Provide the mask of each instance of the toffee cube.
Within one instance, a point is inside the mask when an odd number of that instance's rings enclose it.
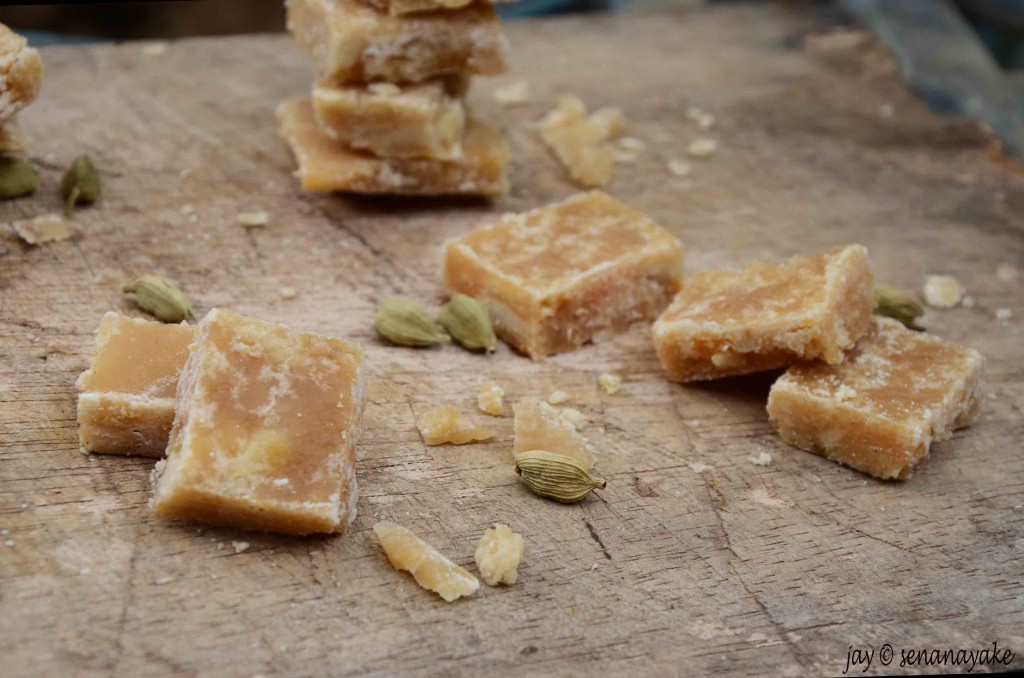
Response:
[[[493,196],[506,193],[508,186],[505,170],[508,157],[508,148],[498,131],[483,122],[471,122],[462,143],[463,155],[454,161],[423,158],[380,158],[368,153],[351,149],[327,136],[317,125],[312,105],[308,99],[293,99],[283,102],[278,109],[281,133],[296,157],[299,167],[298,173],[303,189],[312,192],[338,191],[354,193],[432,196],[450,195],[471,196]]]
[[[165,324],[108,312],[101,320],[97,333],[94,354],[89,369],[81,374],[76,383],[79,393],[77,411],[81,449],[85,452],[163,457],[175,414],[175,395],[180,373],[186,362],[194,329],[186,324]]]
[[[312,55],[321,80],[339,84],[380,80],[396,83],[414,83],[445,75],[470,74],[498,74],[506,69],[508,43],[493,7],[488,3],[476,2],[458,10],[394,16],[354,0],[287,0],[287,27]]]
[[[363,353],[357,345],[339,339],[303,332],[213,309],[196,328],[196,336],[177,391],[177,412],[164,461],[155,469],[153,507],[158,515],[260,531],[303,534],[341,531],[354,519],[356,506],[355,445],[360,431],[363,402]]]
[[[978,417],[985,388],[983,357],[976,351],[924,333],[909,330],[896,321],[879,317],[842,363],[834,365],[819,362],[794,364],[772,387],[767,408],[773,424],[785,442],[882,479],[907,479],[928,453],[932,442],[948,439],[954,430],[972,424]]]
[[[843,355],[869,328],[877,297],[864,246],[850,245],[809,257],[796,258],[782,264],[756,264],[740,272],[711,271],[695,274],[652,328],[657,354],[670,380],[685,382],[712,379],[775,369],[803,360],[823,360],[831,365],[842,361]]]
[[[534,360],[606,338],[635,322],[656,317],[681,287],[684,245],[647,217],[601,191],[591,191],[523,214],[509,214],[445,244],[444,276],[449,289],[477,298],[489,310],[497,335]]]
[[[401,87],[390,83],[339,86],[321,85],[314,86],[312,99],[317,121],[321,130],[332,139],[354,149],[362,150],[383,158],[430,158],[446,160],[457,159],[462,156],[462,142],[466,125],[466,112],[460,96],[465,87],[463,79],[436,79],[420,84]]]

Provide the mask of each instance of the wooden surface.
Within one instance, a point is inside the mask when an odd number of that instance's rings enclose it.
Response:
[[[58,209],[59,172],[77,152],[88,151],[103,172],[105,198],[74,218],[71,241],[30,249],[7,232],[0,239],[0,527],[11,544],[0,546],[0,675],[337,675],[342,673],[628,673],[837,674],[844,669],[849,646],[875,649],[908,647],[1024,649],[1023,415],[1021,282],[1001,283],[994,270],[1002,262],[1024,267],[1024,179],[973,124],[932,116],[899,85],[891,60],[871,43],[846,35],[821,39],[822,20],[767,7],[742,6],[685,14],[609,19],[586,17],[509,25],[516,60],[512,74],[475,86],[476,111],[505,130],[514,150],[513,194],[497,203],[366,200],[301,195],[271,114],[277,101],[305,90],[311,77],[305,58],[286,37],[188,41],[153,56],[137,45],[47,49],[44,97],[23,116],[45,181],[34,198],[0,205],[0,222]],[[979,423],[939,445],[908,483],[881,483],[780,443],[765,415],[767,376],[686,388],[664,382],[645,327],[544,363],[532,363],[503,347],[491,358],[447,348],[420,352],[383,346],[370,327],[377,302],[394,293],[440,303],[439,244],[496,213],[533,207],[575,192],[536,138],[532,123],[564,92],[577,92],[592,106],[619,104],[647,148],[636,165],[619,167],[609,190],[683,238],[690,271],[809,253],[852,240],[868,246],[879,279],[916,289],[927,272],[956,274],[974,299],[974,307],[927,314],[928,328],[986,354],[992,393]],[[77,452],[74,380],[87,364],[96,325],[105,310],[138,311],[119,293],[122,282],[147,271],[178,278],[202,313],[215,306],[363,342],[371,365],[366,427],[359,449],[360,517],[343,537],[292,539],[162,522],[148,510],[150,460],[83,456]],[[474,412],[476,387],[482,377],[503,384],[510,400],[564,389],[587,418],[608,490],[577,506],[554,505],[531,496],[517,481],[510,462],[512,418],[488,420],[499,436],[488,444],[427,449],[413,426],[416,415],[441,402]],[[476,540],[493,520],[506,522],[526,537],[520,583],[448,605],[389,567],[369,527],[382,517],[402,522],[471,570]],[[664,169],[698,134],[683,112],[694,104],[717,115],[720,151],[683,180]],[[529,79],[534,100],[521,109],[500,109],[489,97],[495,84]],[[250,233],[234,224],[236,212],[267,209],[273,225]],[[603,396],[595,379],[604,370],[624,375],[622,392]],[[764,450],[774,458],[766,468],[748,461]],[[998,307],[1013,310],[1009,322],[994,319]],[[279,297],[285,285],[299,292],[293,301]],[[233,540],[252,544],[236,555]]]

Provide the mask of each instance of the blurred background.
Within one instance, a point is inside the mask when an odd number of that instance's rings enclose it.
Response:
[[[22,32],[29,32],[34,43],[72,42],[184,37],[188,36],[275,32],[284,31],[283,0],[179,0],[156,2],[89,3],[5,6],[0,7],[0,21]],[[933,5],[951,4],[996,60],[1006,68],[1024,68],[1024,0],[947,0],[926,0]],[[641,11],[673,6],[695,6],[717,2],[736,2],[736,0],[522,0],[518,3],[498,5],[499,12],[506,18],[569,12],[618,12]],[[858,5],[874,4],[855,1],[820,2],[791,0],[783,4]],[[884,0],[896,5],[907,0]]]
[[[1011,153],[1024,158],[1024,0],[760,0],[786,6],[808,7],[834,15],[839,22],[851,21],[870,29],[895,54],[909,83],[933,109],[941,113],[966,116],[982,120],[1000,136]],[[92,3],[0,6],[0,21],[26,35],[33,45],[149,39],[172,39],[194,36],[279,32],[284,30],[284,0],[168,0],[161,2]],[[737,5],[758,0],[523,0],[496,6],[505,19],[575,12],[633,13],[662,11],[728,2]]]

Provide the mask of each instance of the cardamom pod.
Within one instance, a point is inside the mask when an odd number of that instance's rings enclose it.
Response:
[[[123,287],[123,292],[135,294],[137,304],[160,320],[167,323],[179,323],[191,317],[192,313],[191,303],[187,297],[175,283],[169,279],[154,275],[144,275]]]
[[[562,503],[574,503],[583,499],[591,490],[606,488],[607,481],[593,477],[587,468],[571,457],[538,450],[520,453],[515,456],[516,470],[524,484],[537,495],[551,498]]]
[[[31,164],[18,158],[0,157],[0,200],[6,200],[18,198],[32,193],[39,184],[40,176],[38,172]]]
[[[69,217],[73,214],[76,205],[80,203],[90,204],[99,198],[101,189],[99,176],[88,155],[80,154],[75,159],[62,178],[60,189],[61,194],[65,201],[65,215]]]
[[[912,294],[886,284],[878,284],[876,288],[878,299],[874,314],[895,319],[904,324],[907,328],[923,332],[924,328],[917,323],[917,319],[923,315],[924,311],[923,307]]]
[[[426,310],[418,303],[408,299],[393,297],[383,302],[376,315],[374,326],[380,334],[397,345],[422,347],[435,345],[442,342],[444,338],[437,328],[434,321]]]
[[[489,315],[486,309],[480,302],[473,298],[462,294],[455,294],[442,308],[439,318],[441,324],[452,338],[463,347],[470,350],[485,350],[490,353],[496,350],[497,341]]]

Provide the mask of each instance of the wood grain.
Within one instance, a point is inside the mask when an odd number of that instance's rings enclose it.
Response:
[[[1024,653],[1024,527],[1022,523],[1024,408],[1021,282],[1000,282],[997,264],[1024,266],[1024,175],[972,124],[930,115],[899,83],[890,57],[865,38],[833,34],[817,15],[748,6],[644,17],[541,20],[508,25],[516,59],[511,74],[475,85],[477,114],[501,126],[514,149],[513,193],[496,203],[303,196],[271,115],[276,102],[308,88],[311,68],[286,36],[184,41],[155,56],[136,45],[45,49],[45,94],[23,117],[44,182],[34,197],[0,205],[0,222],[60,209],[56,189],[62,169],[77,152],[89,152],[104,176],[104,198],[75,216],[71,241],[31,249],[6,231],[0,241],[0,525],[11,545],[0,547],[0,673],[6,675],[254,675],[593,673],[835,674],[844,670],[848,647],[1006,647]],[[690,272],[812,252],[850,241],[867,245],[879,280],[916,289],[928,272],[956,274],[975,301],[974,307],[927,313],[929,330],[980,349],[988,357],[992,399],[977,425],[934,447],[931,458],[905,484],[881,483],[785,445],[771,432],[764,409],[770,375],[685,388],[663,380],[646,328],[536,364],[502,348],[490,358],[448,347],[422,351],[387,347],[372,334],[372,314],[382,297],[400,293],[440,303],[439,244],[495,214],[538,206],[576,191],[539,143],[532,125],[564,92],[579,93],[590,106],[621,105],[646,149],[636,165],[620,166],[609,190],[683,238]],[[87,366],[94,329],[105,310],[137,313],[119,286],[144,271],[180,279],[201,314],[214,306],[358,340],[367,348],[371,367],[366,429],[359,448],[360,518],[341,538],[290,539],[159,521],[148,510],[150,460],[83,456],[77,452],[74,379]],[[563,389],[586,415],[608,489],[578,506],[562,506],[532,498],[516,480],[510,461],[512,422],[474,412],[477,384],[497,380],[513,399]],[[504,521],[525,535],[527,552],[519,583],[447,605],[389,567],[369,527],[382,517],[402,522],[470,570],[476,541],[491,522]],[[415,417],[438,402],[461,406],[499,431],[493,443],[427,449],[414,428]],[[681,180],[665,169],[699,133],[683,113],[694,104],[715,114],[720,151]],[[527,78],[535,96],[525,108],[502,109],[489,97],[493,86]],[[235,224],[236,213],[260,209],[273,215],[270,227],[249,232]],[[595,379],[605,370],[625,377],[620,394],[604,396]],[[767,468],[748,462],[763,450],[774,456]],[[1012,309],[1010,321],[996,321],[997,308]],[[281,287],[295,287],[297,299],[281,299]]]

